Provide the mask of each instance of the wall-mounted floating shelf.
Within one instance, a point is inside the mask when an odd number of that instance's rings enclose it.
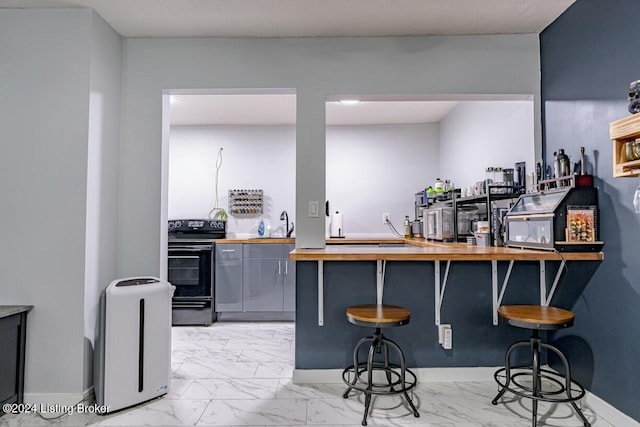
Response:
[[[610,123],[610,137],[613,142],[613,177],[633,177],[640,176],[640,159],[635,159],[628,160],[625,147],[627,142],[640,142],[640,113],[639,113],[615,121]]]
[[[229,214],[263,214],[263,190],[251,189],[235,189],[233,190],[229,190],[228,194],[229,202]]]

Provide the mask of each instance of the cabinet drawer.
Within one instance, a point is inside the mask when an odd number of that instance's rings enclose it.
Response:
[[[284,253],[283,244],[244,244],[243,250],[243,254],[244,258],[282,258]]]
[[[235,261],[242,260],[243,256],[243,244],[220,244],[215,246],[216,250],[216,262]]]

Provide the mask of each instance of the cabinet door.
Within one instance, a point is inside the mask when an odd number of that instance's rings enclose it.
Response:
[[[215,292],[214,299],[216,312],[238,312],[243,310],[243,295],[242,291],[243,281],[242,277],[243,273],[243,259],[242,255],[243,251],[242,244],[220,244],[216,246],[215,271]]]
[[[285,267],[283,274],[284,283],[283,288],[284,295],[283,298],[283,310],[286,312],[295,312],[296,306],[296,262],[288,259],[288,255],[296,246],[292,244],[284,244],[284,256],[283,263]]]
[[[270,258],[275,259],[283,257],[283,244],[279,243],[272,244],[272,243],[267,244],[261,243],[251,243],[243,245],[243,258]]]
[[[282,276],[285,267],[282,258],[245,258],[243,264],[243,310],[246,312],[270,312],[283,310],[283,289]]]

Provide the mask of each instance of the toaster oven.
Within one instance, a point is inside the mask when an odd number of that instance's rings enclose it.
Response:
[[[434,206],[424,211],[425,231],[425,238],[431,240],[450,241],[454,241],[454,208],[451,206]]]
[[[550,250],[561,250],[566,246],[567,240],[571,240],[569,236],[567,213],[578,207],[590,208],[597,211],[597,188],[583,187],[573,188],[569,187],[542,192],[522,195],[505,216],[505,244],[511,247]],[[594,213],[592,226],[593,232],[591,241],[596,241],[598,228],[597,217]]]

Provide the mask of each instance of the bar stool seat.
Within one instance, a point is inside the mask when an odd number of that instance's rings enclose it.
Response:
[[[416,385],[416,375],[406,367],[404,355],[399,346],[393,341],[383,336],[380,329],[405,325],[409,323],[411,316],[410,310],[399,306],[378,304],[350,306],[346,310],[346,315],[349,322],[359,326],[375,328],[375,333],[371,336],[360,339],[353,350],[353,363],[343,371],[343,380],[349,387],[342,396],[347,399],[351,390],[357,390],[365,393],[365,407],[362,425],[366,426],[372,395],[379,395],[402,394],[406,399],[415,417],[419,417],[419,414],[407,392]],[[367,360],[360,362],[359,357],[360,350],[366,343],[370,343]],[[399,363],[391,363],[389,359],[389,348],[394,349],[399,359]],[[384,379],[374,378],[376,372],[383,373]],[[375,354],[382,354],[382,360],[375,361]]]
[[[391,305],[384,305],[370,304],[368,305],[360,305],[347,308],[346,313],[348,320],[356,325],[372,327],[388,327],[401,326],[409,323],[411,316],[410,310],[402,307]]]
[[[539,331],[556,330],[572,326],[576,317],[573,312],[561,308],[535,305],[507,305],[498,308],[498,314],[512,326],[532,330],[532,337],[528,340],[515,342],[507,350],[505,357],[505,367],[498,369],[493,376],[501,389],[492,401],[492,405],[497,405],[499,399],[508,391],[518,396],[532,400],[532,427],[537,427],[537,417],[538,401],[543,401],[557,403],[561,402],[570,403],[586,427],[591,425],[575,402],[583,398],[585,394],[584,388],[578,383],[571,380],[570,366],[564,354],[556,347],[541,341]],[[550,350],[558,356],[563,364],[564,374],[541,367],[540,356],[540,349]],[[520,347],[529,347],[531,351],[532,361],[530,365],[522,366],[511,366],[511,356],[514,350]],[[542,386],[545,379],[546,385]]]

